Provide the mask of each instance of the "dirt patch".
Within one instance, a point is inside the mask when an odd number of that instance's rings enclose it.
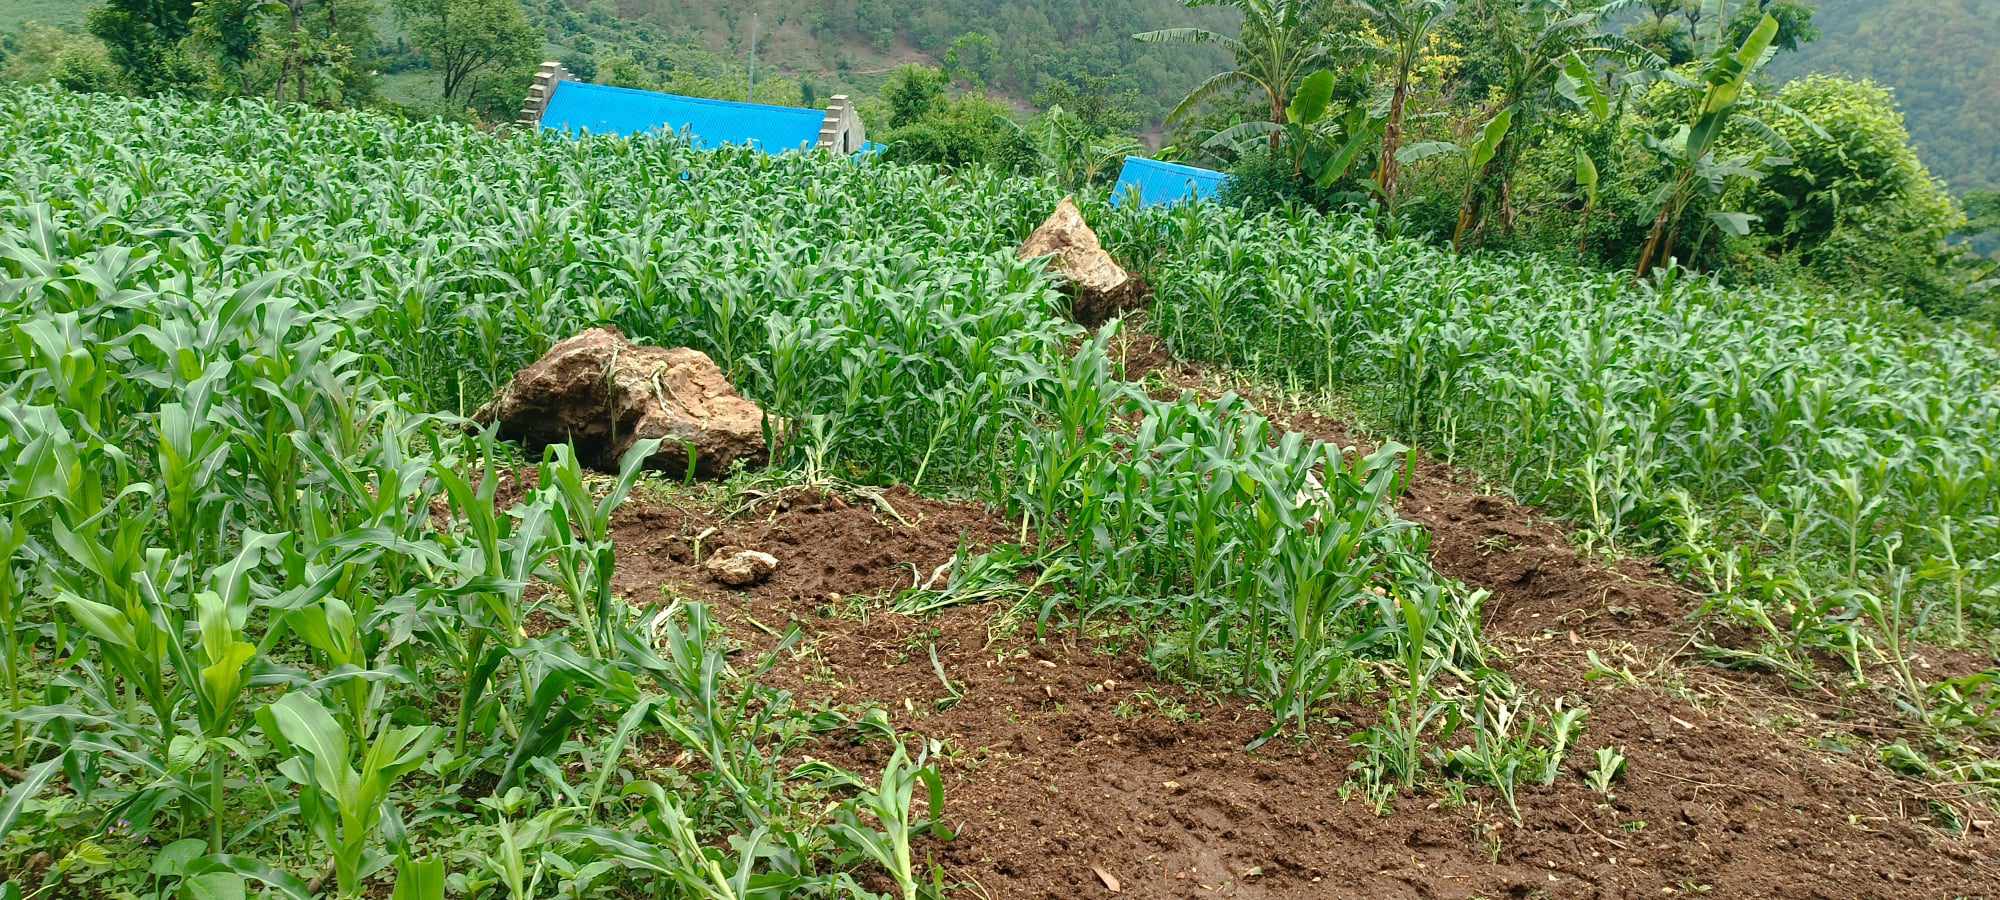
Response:
[[[1700,599],[1649,561],[1630,559],[1607,562],[1579,551],[1558,522],[1506,496],[1489,491],[1477,478],[1419,452],[1414,474],[1396,509],[1400,515],[1425,527],[1432,535],[1432,564],[1440,573],[1493,593],[1484,610],[1487,633],[1532,633],[1553,629],[1572,630],[1583,636],[1613,638],[1680,650],[1686,643],[1684,625]],[[1274,415],[1277,424],[1330,443],[1370,452],[1378,445],[1339,421],[1310,411]]]
[[[1162,341],[1153,335],[1128,322],[1114,337],[1107,354],[1112,361],[1121,366],[1125,380],[1141,382],[1156,373],[1170,382],[1182,382],[1200,377],[1200,366],[1185,362],[1174,356]]]
[[[898,487],[881,493],[879,499],[846,497],[818,490],[786,493],[766,500],[732,517],[640,500],[621,508],[613,523],[619,562],[613,585],[631,601],[642,605],[662,601],[663,591],[743,609],[762,609],[783,601],[802,601],[815,606],[853,597],[882,595],[927,581],[939,566],[948,564],[961,544],[982,548],[1014,538],[1011,529],[977,505],[939,502]],[[775,573],[760,584],[742,591],[719,585],[702,565],[713,552],[726,546],[769,553],[780,561]],[[786,603],[775,608],[786,613],[812,609]]]
[[[1444,484],[1411,494],[1409,515],[1437,521],[1440,568],[1495,592],[1493,636],[1517,678],[1550,696],[1566,695],[1591,706],[1583,742],[1554,788],[1523,788],[1520,826],[1481,788],[1462,806],[1429,797],[1403,797],[1387,818],[1341,790],[1354,755],[1343,738],[1375,715],[1365,703],[1341,711],[1307,740],[1279,739],[1252,753],[1241,749],[1270,719],[1241,699],[1209,698],[1160,681],[1133,646],[1105,645],[1064,632],[1041,639],[991,606],[965,606],[917,619],[841,599],[892,593],[947,562],[962,541],[978,547],[1014,539],[1014,528],[987,509],[890,492],[891,516],[874,503],[807,494],[728,522],[707,511],[637,501],[617,520],[621,591],[641,602],[669,592],[712,600],[737,637],[763,644],[765,629],[797,621],[810,640],[772,676],[807,702],[882,705],[900,727],[939,742],[955,841],[922,847],[971,896],[1044,899],[1110,895],[1095,870],[1102,869],[1131,897],[1660,897],[1700,893],[1736,897],[1932,897],[2000,895],[1993,837],[1952,838],[1921,824],[1923,803],[1864,759],[1832,759],[1653,684],[1583,679],[1585,650],[1624,626],[1669,630],[1680,612],[1625,583],[1628,572],[1595,576],[1541,523],[1455,493]],[[782,560],[770,582],[733,592],[706,580],[695,550],[725,543],[768,551]],[[1579,774],[1599,746],[1622,747],[1631,768],[1611,801],[1585,788]],[[1497,527],[1519,541],[1521,560],[1462,549],[1461,541],[1485,542]],[[850,748],[836,760],[862,771],[879,763],[879,748]],[[1520,577],[1538,559],[1544,573]]]

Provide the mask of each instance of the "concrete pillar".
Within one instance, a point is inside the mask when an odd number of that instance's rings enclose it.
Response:
[[[559,61],[546,61],[538,69],[522,108],[518,124],[526,128],[538,128],[559,82],[576,80]]]
[[[849,155],[860,150],[866,141],[865,128],[848,95],[834,95],[827,109],[817,143],[818,148],[842,155]]]

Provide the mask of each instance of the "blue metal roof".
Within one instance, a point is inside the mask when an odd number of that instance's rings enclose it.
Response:
[[[706,99],[572,81],[559,82],[542,118],[542,127],[572,133],[630,136],[664,131],[688,136],[694,148],[711,149],[725,144],[753,146],[771,154],[815,146],[825,115],[819,110]]]
[[[1113,192],[1113,205],[1124,203],[1130,193],[1136,191],[1139,204],[1144,207],[1212,199],[1228,179],[1226,174],[1206,169],[1132,156],[1128,156]]]

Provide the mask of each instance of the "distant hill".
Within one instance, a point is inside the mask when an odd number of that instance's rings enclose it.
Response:
[[[1820,0],[1815,22],[1823,33],[1818,41],[1775,61],[1771,71],[1785,78],[1820,70],[1869,78],[1894,89],[1927,166],[1957,193],[1978,189],[2000,189],[2000,0]]]
[[[1140,121],[1155,123],[1185,92],[1223,67],[1227,56],[1214,49],[1144,45],[1130,39],[1135,32],[1188,24],[1234,32],[1235,13],[1212,8],[1189,9],[1179,0],[757,0],[719,3],[711,0],[526,0],[531,15],[547,22],[578,22],[600,52],[608,45],[629,49],[634,26],[642,25],[677,42],[698,45],[723,58],[746,62],[754,27],[760,64],[783,74],[836,86],[871,85],[899,64],[914,62],[950,67],[961,84],[984,89],[1018,104],[1029,101],[1052,80],[1096,79],[1102,87],[1138,94]],[[573,43],[560,27],[551,30],[552,44]]]
[[[78,25],[82,24],[84,11],[91,4],[91,0],[0,0],[0,33],[13,32],[27,22],[38,22],[43,24],[59,26]]]

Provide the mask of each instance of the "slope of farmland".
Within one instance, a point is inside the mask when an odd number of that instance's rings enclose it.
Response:
[[[1298,391],[1342,394],[1389,434],[1480,470],[1511,493],[1570,518],[1586,548],[1659,554],[1705,595],[1689,648],[1721,666],[1773,673],[1804,690],[1898,711],[1877,750],[1899,770],[1995,787],[1995,656],[2000,619],[2000,354],[1982,337],[1914,320],[1897,308],[1719,286],[1671,276],[1639,286],[1528,256],[1457,258],[1412,243],[1377,241],[1361,224],[1314,218],[1244,220],[1218,211],[1151,227],[1131,242],[1154,266],[1156,328],[1175,353],[1231,364]]]
[[[1434,580],[1416,557],[1417,537],[1387,512],[1396,452],[1361,457],[1274,436],[1268,424],[1204,402],[1154,404],[1114,378],[1099,349],[1078,353],[1049,280],[1009,248],[1055,197],[1048,185],[737,153],[699,156],[673,144],[491,135],[362,115],[11,91],[2,106],[7,390],[11,560],[4,659],[16,787],[8,868],[39,886],[84,879],[99,859],[168,879],[304,893],[308,877],[354,895],[369,878],[423,880],[440,865],[470,880],[530,864],[481,850],[528,827],[552,834],[593,885],[699,884],[710,870],[697,846],[744,847],[735,868],[804,892],[886,877],[911,892],[920,874],[903,847],[938,803],[799,758],[805,735],[829,730],[887,742],[866,709],[804,709],[728,659],[729,644],[706,607],[682,602],[643,620],[617,598],[607,516],[640,476],[588,486],[567,453],[542,459],[532,493],[498,494],[509,452],[464,434],[456,419],[557,336],[607,321],[643,340],[701,347],[777,416],[779,477],[972,491],[1006,504],[1024,535],[1067,542],[1065,557],[1036,561],[1094,605],[1198,585],[1195,604],[1157,603],[1146,618],[1185,629],[1177,664],[1279,713],[1271,732],[1306,724],[1330,691],[1365,691],[1355,659],[1445,661],[1474,653],[1464,593]],[[1192,571],[1174,533],[1146,528],[1221,464],[1245,487],[1202,501],[1204,564]],[[1390,607],[1348,603],[1362,587],[1409,594],[1402,611],[1437,627],[1435,642],[1373,627]],[[624,769],[623,748],[676,741],[707,766]],[[917,745],[881,764],[888,784],[931,782],[940,750]],[[1251,539],[1295,561],[1287,571],[1251,579],[1247,559],[1216,551]],[[86,858],[53,857],[115,813],[127,824]],[[304,833],[333,850],[321,877],[295,862]],[[1399,733],[1400,777],[1414,777],[1419,734]],[[1059,537],[1068,528],[1117,542],[1111,553]],[[1343,472],[1316,492],[1302,488],[1329,465]]]
[[[1989,399],[1986,350],[1874,316],[1782,324],[1796,297],[1737,302],[1696,284],[1641,291],[1491,260],[1451,265],[1338,222],[1085,209],[1162,286],[1152,325],[1175,353],[1230,362],[1236,371],[1180,365],[1132,331],[1076,329],[1048,275],[1011,249],[1058,197],[1049,183],[613,140],[494,134],[364,115],[11,91],[0,103],[0,545],[1,875],[25,894],[237,896],[750,896],[1262,896],[1981,895],[1996,885],[1990,817],[1977,800],[1980,683],[1932,691],[1993,633]],[[555,339],[596,324],[707,352],[773,416],[774,466],[701,487],[663,473],[584,474],[560,447],[537,461],[467,430],[460,418]],[[1690,616],[1757,622],[1713,563],[1740,545],[1858,610],[1803,607],[1774,587],[1790,645],[1690,629]],[[1686,396],[1722,413],[1711,357],[1794,361],[1743,390],[1819,382],[1781,416],[1750,402],[1727,424],[1729,466],[1687,448]],[[1857,483],[1883,502],[1789,541],[1744,524],[1737,490],[1781,511],[1790,487],[1776,458]],[[1771,670],[1851,653],[1868,689],[1823,693],[1766,672],[1726,673],[1686,649],[1695,638],[1716,658]],[[747,592],[711,584],[701,562],[730,545],[774,552],[780,572]],[[1291,400],[1338,387],[1410,449]],[[1433,455],[1503,473],[1515,493],[1589,525],[1575,537]],[[1720,524],[1700,557],[1661,537],[1662,509]],[[1666,549],[1711,592],[1687,591],[1654,564],[1598,557],[1602,548]],[[1530,311],[1561,302],[1597,310],[1600,346]],[[1862,597],[1909,552],[1926,560],[1890,604]],[[1580,410],[1595,413],[1595,445],[1572,446]],[[1766,460],[1741,460],[1748,434],[1771,435]],[[1507,353],[1523,316],[1540,343]],[[1862,448],[1913,447],[1887,465]]]
[[[1311,737],[1242,750],[1267,720],[1252,704],[1158,678],[1129,626],[1106,622],[1036,640],[1029,610],[965,606],[917,617],[862,605],[949,561],[960,540],[983,546],[1008,541],[1011,523],[985,509],[891,493],[894,517],[873,505],[810,494],[733,518],[680,504],[638,503],[619,522],[623,585],[631,597],[706,596],[747,634],[790,623],[806,628],[805,653],[777,667],[776,680],[805,697],[886,704],[899,724],[950,749],[944,775],[955,840],[932,849],[969,896],[1061,899],[1102,894],[1101,868],[1131,897],[1676,896],[1974,896],[2000,879],[1989,860],[1994,840],[1949,838],[1922,823],[1923,796],[1862,761],[1806,752],[1818,722],[1772,731],[1795,705],[1695,668],[1670,666],[1675,682],[1589,679],[1588,653],[1642,671],[1662,662],[1693,597],[1644,565],[1601,566],[1582,557],[1553,526],[1506,500],[1465,485],[1446,467],[1428,463],[1405,508],[1439,527],[1435,553],[1446,570],[1495,591],[1486,635],[1505,655],[1496,664],[1589,710],[1586,747],[1621,747],[1632,772],[1609,800],[1581,784],[1589,754],[1581,754],[1557,788],[1525,790],[1518,824],[1486,793],[1400,800],[1384,815],[1343,786],[1358,755],[1338,734],[1378,719],[1373,703],[1339,702]],[[774,581],[740,594],[709,583],[695,560],[701,543],[767,547],[788,561]],[[854,769],[879,764],[879,747],[827,748]],[[1182,376],[1168,389],[1223,390],[1215,380]],[[1547,574],[1522,578],[1509,561],[1531,559]],[[1297,413],[1297,427],[1326,430],[1330,423]],[[1494,551],[1496,533],[1514,545]]]

